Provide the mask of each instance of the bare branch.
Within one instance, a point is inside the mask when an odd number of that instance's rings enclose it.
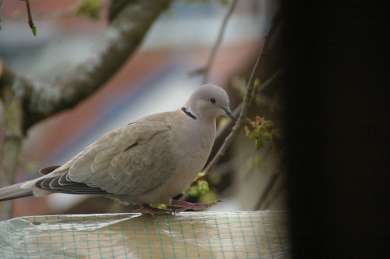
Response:
[[[228,22],[237,4],[238,0],[233,0],[231,4],[227,13],[224,18],[215,43],[212,49],[207,63],[205,69],[203,77],[202,83],[206,83],[209,79],[209,75],[210,71],[215,59],[218,50],[220,45],[221,45]]]
[[[280,178],[281,174],[279,173],[275,173],[271,175],[269,180],[264,189],[264,190],[256,204],[254,208],[255,210],[264,209],[266,209],[266,207],[264,208],[264,205],[267,199],[268,197],[269,199],[270,194]]]
[[[109,22],[113,21],[116,17],[119,12],[125,7],[128,1],[129,0],[111,0],[109,4],[108,14],[108,18],[107,16]]]
[[[273,175],[272,175],[270,180],[265,188],[270,190],[268,193],[264,192],[261,197],[261,201],[259,199],[254,208],[256,210],[265,210],[270,208],[270,207],[275,201],[279,196],[281,194],[286,190],[286,185],[285,178],[284,180],[281,173],[277,173]]]
[[[7,85],[1,89],[1,99],[3,106],[3,123],[4,127],[2,148],[0,156],[1,157],[0,164],[1,162],[0,172],[0,180],[1,186],[12,184],[15,180],[16,171],[22,144],[23,137],[22,130],[23,111],[22,110],[22,102],[20,97],[14,95],[11,89],[13,85]],[[11,203],[7,203],[1,204],[2,208],[0,217],[5,218],[9,218],[12,213]]]
[[[233,0],[223,20],[220,28],[218,34],[217,38],[212,48],[207,62],[205,66],[190,73],[193,74],[198,74],[196,73],[203,74],[203,76],[202,83],[206,83],[209,79],[209,75],[210,71],[215,59],[218,50],[222,42],[227,26],[228,22],[234,11],[236,7],[238,0]]]

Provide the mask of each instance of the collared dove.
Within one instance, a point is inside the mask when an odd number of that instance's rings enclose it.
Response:
[[[152,204],[161,203],[168,204],[174,196],[180,194],[190,186],[198,172],[202,170],[209,156],[216,134],[216,118],[225,114],[233,118],[229,106],[229,97],[223,88],[209,83],[196,89],[182,108],[174,111],[155,114],[142,118],[123,127],[111,131],[104,135],[61,166],[53,166],[42,169],[43,176],[26,182],[0,188],[0,201],[29,196],[42,196],[54,193],[83,194],[95,194],[117,199],[128,204]]]

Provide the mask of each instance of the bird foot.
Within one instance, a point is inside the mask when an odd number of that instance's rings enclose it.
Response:
[[[181,212],[190,210],[195,211],[201,211],[206,209],[210,207],[211,204],[194,203],[188,202],[184,200],[172,200],[170,206],[174,211],[175,213],[177,212]]]
[[[183,200],[178,199],[178,200],[173,199],[167,207],[166,209],[162,209],[153,207],[147,204],[139,205],[139,208],[138,208],[132,211],[138,213],[140,213],[145,215],[156,216],[154,215],[169,214],[174,215],[177,213],[187,211],[202,211],[207,209],[212,205],[220,201],[218,200],[209,204],[197,203],[193,203]]]
[[[155,216],[155,215],[160,213],[162,211],[159,209],[151,207],[148,205],[140,205],[139,208],[136,209],[132,212],[138,213],[142,213],[140,214],[146,215]]]

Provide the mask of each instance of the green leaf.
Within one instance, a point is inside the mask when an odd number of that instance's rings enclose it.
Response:
[[[272,138],[272,133],[268,132],[265,132],[263,135],[263,139],[266,141],[270,141]]]
[[[186,192],[188,196],[195,198],[199,197],[199,194],[197,186],[191,186]]]
[[[199,200],[200,200],[200,203],[205,204],[210,204],[214,203],[218,200],[217,198],[217,194],[215,192],[211,191],[201,196]]]
[[[93,19],[99,19],[101,10],[102,8],[102,4],[101,0],[82,0],[75,14],[78,16],[84,16]]]
[[[199,180],[197,183],[197,189],[199,194],[201,195],[205,194],[210,191],[209,186],[207,181],[203,180]]]
[[[37,28],[34,24],[33,26],[32,24],[31,29],[33,36],[36,36],[37,34]]]
[[[156,208],[162,210],[167,210],[168,208],[168,206],[166,204],[162,203],[158,203],[154,204],[149,204],[152,208]]]
[[[272,140],[274,130],[272,121],[266,120],[262,119],[264,118],[258,119],[261,117],[257,116],[255,121],[250,121],[250,125],[245,127],[245,132],[249,139],[251,139],[255,141],[255,143],[256,149],[260,149],[264,146],[265,142]]]
[[[257,77],[254,82],[254,87],[256,88],[260,85],[260,81]]]
[[[263,140],[259,138],[260,139],[256,139],[255,141],[256,149],[260,149],[264,144]]]

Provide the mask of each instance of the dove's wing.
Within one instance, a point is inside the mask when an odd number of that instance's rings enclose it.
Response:
[[[97,141],[89,146],[83,151],[48,177],[36,184],[40,188],[59,192],[78,193],[108,193],[118,195],[127,195],[135,197],[151,190],[162,184],[174,173],[175,163],[171,150],[172,142],[172,127],[170,118],[175,114],[168,114],[164,113],[148,117],[142,120],[130,124],[126,127],[115,130],[107,134]]]

